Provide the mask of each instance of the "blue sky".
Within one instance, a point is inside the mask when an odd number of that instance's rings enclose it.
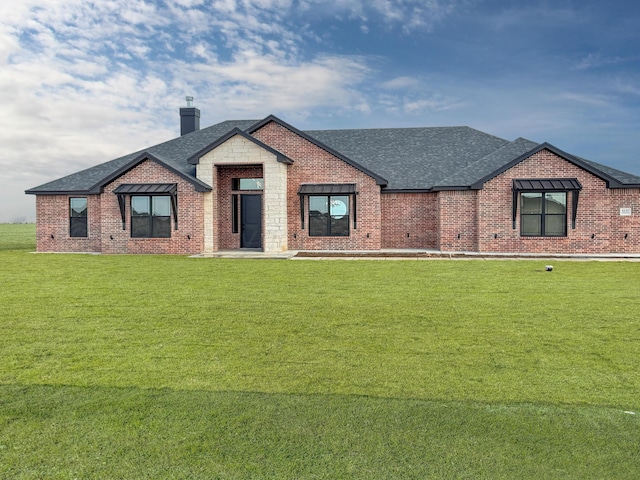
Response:
[[[467,125],[509,140],[519,137],[551,143],[565,151],[640,175],[640,4],[634,1],[568,0],[518,2],[489,0],[157,0],[22,0],[0,4],[0,222],[35,220],[35,197],[24,195],[23,190],[179,135],[179,108],[190,94],[202,112],[202,127],[227,119],[261,119],[272,113],[302,129]]]

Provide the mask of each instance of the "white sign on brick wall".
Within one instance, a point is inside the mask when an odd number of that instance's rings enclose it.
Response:
[[[630,208],[622,207],[624,208],[620,208],[620,216],[631,216],[632,212],[632,209]]]

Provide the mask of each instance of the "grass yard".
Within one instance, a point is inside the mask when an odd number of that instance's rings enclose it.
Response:
[[[248,479],[526,478],[633,479],[640,473],[640,370],[640,263],[555,261],[553,273],[544,271],[545,261],[311,261],[198,259],[174,256],[34,255],[34,226],[0,224],[0,479]]]

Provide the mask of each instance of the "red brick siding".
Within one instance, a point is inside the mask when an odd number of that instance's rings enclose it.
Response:
[[[438,237],[437,198],[436,193],[382,193],[381,198],[381,248],[437,248]]]
[[[101,215],[102,221],[102,253],[175,254],[196,254],[203,252],[203,202],[202,193],[195,191],[193,185],[180,177],[170,172],[160,165],[152,161],[145,161],[106,186],[102,195]],[[127,195],[126,208],[126,227],[123,231],[122,222],[117,197],[112,191],[118,186],[127,183],[177,183],[178,227],[176,231],[172,216],[171,238],[131,238],[130,231],[130,199]]]
[[[638,218],[639,191],[635,189],[622,192],[607,189],[604,181],[547,150],[539,152],[486,183],[478,193],[478,241],[479,251],[493,252],[540,253],[578,253],[591,254],[639,252],[638,237],[640,233]],[[571,194],[567,194],[567,236],[559,238],[547,237],[520,237],[520,208],[519,201],[516,219],[516,229],[512,229],[512,180],[517,178],[577,178],[584,187],[580,193],[577,213],[576,230],[571,228],[572,207],[571,202]],[[619,217],[620,206],[635,206],[633,217]],[[623,239],[624,233],[628,233],[628,239]]]
[[[381,245],[381,226],[380,188],[372,177],[360,171],[296,134],[274,122],[271,122],[253,134],[258,139],[292,159],[295,163],[288,167],[287,207],[288,215],[288,248],[294,250],[336,249],[341,250],[372,250],[379,249]],[[305,200],[305,229],[301,228],[299,191],[300,185],[313,183],[355,183],[357,191],[357,229],[353,229],[353,202],[350,203],[350,235],[346,237],[309,237],[308,232],[308,202]]]
[[[609,238],[610,245],[609,248],[612,253],[640,253],[640,189],[611,189],[609,193],[612,214]],[[620,208],[631,208],[632,216],[620,216]],[[580,212],[580,204],[577,211]]]
[[[477,191],[439,191],[437,205],[439,225],[439,239],[438,248],[444,251],[477,251],[478,245],[478,200]]]
[[[99,252],[101,239],[100,209],[101,198],[97,195],[37,195],[36,200],[36,219],[37,251],[42,252]],[[70,197],[87,197],[88,233],[87,238],[77,237],[70,237]]]
[[[232,178],[259,178],[263,177],[263,173],[262,166],[216,166],[217,174],[215,184],[218,191],[218,225],[217,229],[218,241],[219,249],[236,249],[240,248],[240,227],[237,233],[232,233],[232,194],[253,193],[261,193],[259,192],[248,192],[232,191]],[[238,214],[240,220],[241,208],[239,199]],[[262,231],[264,236],[264,218]]]

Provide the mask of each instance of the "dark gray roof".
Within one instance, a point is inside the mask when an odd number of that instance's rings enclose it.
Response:
[[[226,121],[171,140],[143,150],[138,151],[133,153],[67,176],[28,190],[27,193],[54,193],[61,192],[87,193],[101,183],[104,179],[108,178],[144,153],[148,153],[187,176],[195,178],[195,166],[188,163],[187,159],[192,155],[215,141],[234,128],[246,129],[257,122],[257,120],[242,120],[238,121]]]
[[[640,184],[640,176],[632,174],[588,160],[581,157],[576,157],[596,169],[599,170],[615,179],[620,183],[624,185],[636,184]]]
[[[458,171],[508,143],[508,141],[468,127],[433,127],[429,128],[408,128],[310,131],[304,132],[387,179],[387,190],[423,190],[439,184],[454,172]]]
[[[521,138],[511,142],[468,127],[400,128],[382,129],[317,130],[301,132],[281,122],[285,127],[289,128],[368,174],[372,175],[380,185],[384,185],[386,191],[421,191],[455,189],[481,188],[483,183],[538,149],[550,148],[571,161],[605,179],[611,187],[640,186],[640,177],[564,153],[547,144],[540,144]],[[145,155],[165,165],[196,185],[199,190],[208,187],[196,179],[192,157],[219,141],[235,129],[250,132],[262,123],[256,120],[226,121],[73,174],[28,190],[32,194],[73,193],[94,193]],[[264,121],[278,118],[269,116]]]
[[[522,138],[519,138],[512,142],[507,142],[497,149],[469,164],[465,167],[459,170],[450,172],[448,176],[439,183],[432,185],[437,189],[441,190],[453,187],[467,187],[484,178],[490,175],[497,170],[514,159],[534,149],[538,144]]]

